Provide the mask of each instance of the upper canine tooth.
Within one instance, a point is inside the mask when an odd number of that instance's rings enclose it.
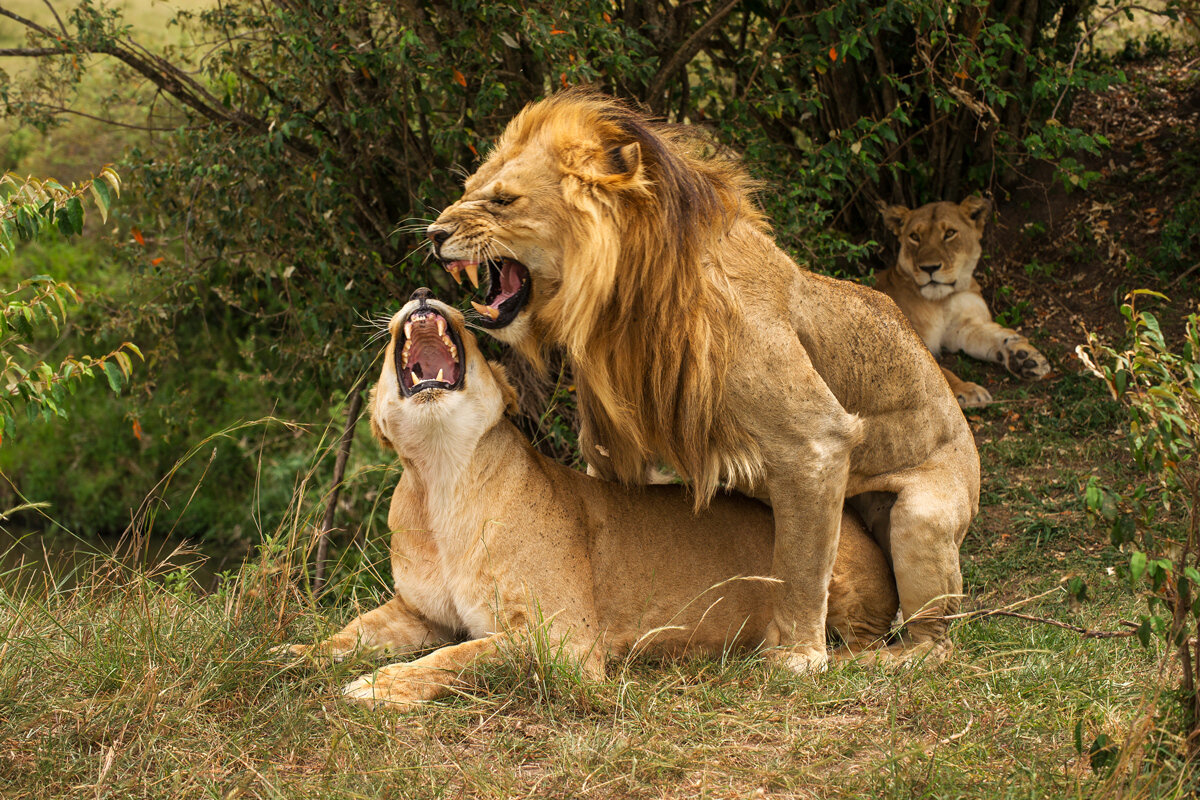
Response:
[[[489,306],[481,304],[471,300],[471,304],[476,311],[483,315],[488,317],[493,320],[497,319],[499,315],[499,310]]]
[[[438,382],[444,382],[444,373],[443,369],[439,369],[439,370],[435,379]]]
[[[467,276],[475,288],[479,288],[478,266],[478,262],[469,262],[465,267]]]
[[[446,326],[444,319],[438,317],[436,321],[438,333],[439,336],[443,336],[445,332]]]
[[[405,323],[404,328],[406,338],[411,338],[413,326],[413,322],[410,320]]]
[[[447,270],[452,276],[458,285],[462,285],[461,266],[456,262],[446,266]]]

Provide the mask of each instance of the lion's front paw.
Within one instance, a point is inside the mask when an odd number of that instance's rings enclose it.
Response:
[[[816,673],[824,671],[828,667],[829,657],[826,647],[802,646],[795,646],[768,651],[767,656],[768,660],[774,664],[793,673],[800,674]]]
[[[975,408],[984,407],[992,403],[993,399],[989,391],[978,384],[964,381],[955,392],[958,403],[962,408]]]
[[[1038,351],[1023,337],[1015,337],[1005,341],[1001,346],[997,359],[1013,374],[1028,380],[1037,380],[1048,374],[1051,370],[1049,363],[1043,355]]]
[[[387,708],[393,710],[410,710],[447,692],[446,675],[443,671],[413,667],[408,664],[393,664],[361,677],[344,687],[342,694],[352,701],[361,703],[373,708]]]

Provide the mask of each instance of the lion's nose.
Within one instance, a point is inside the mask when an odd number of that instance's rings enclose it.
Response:
[[[420,287],[414,291],[410,297],[410,301],[415,300],[419,301],[422,305],[426,304],[427,302],[432,296],[431,290],[425,287]]]
[[[931,276],[940,269],[942,265],[940,264],[922,265],[918,268]]]

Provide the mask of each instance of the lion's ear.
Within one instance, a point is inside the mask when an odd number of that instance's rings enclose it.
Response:
[[[500,389],[504,404],[506,413],[513,417],[519,413],[519,400],[517,392],[510,382],[506,368],[501,364],[489,360],[489,365]]]
[[[384,448],[395,451],[395,447],[386,436],[377,424],[374,412],[376,404],[376,397],[378,386],[373,386],[369,392],[367,404],[367,414],[372,435]]]
[[[639,143],[635,141],[623,146],[612,148],[609,152],[609,158],[614,175],[632,178],[636,176],[641,166],[641,148]]]
[[[910,209],[899,205],[887,205],[881,200],[878,205],[885,225],[894,235],[899,236],[908,217],[911,213]]]
[[[960,209],[972,222],[977,230],[981,233],[986,226],[992,207],[991,200],[976,195],[972,195],[963,200],[960,204]]]
[[[606,150],[601,148],[589,149],[578,157],[578,165],[574,174],[589,186],[619,191],[639,186],[643,176],[643,167],[641,147],[637,141],[625,145],[611,147]]]

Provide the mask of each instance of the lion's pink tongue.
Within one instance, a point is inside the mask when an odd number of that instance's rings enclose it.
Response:
[[[517,265],[513,262],[505,260],[503,263],[500,275],[500,293],[492,300],[491,305],[495,306],[517,293],[521,286],[521,277]]]

